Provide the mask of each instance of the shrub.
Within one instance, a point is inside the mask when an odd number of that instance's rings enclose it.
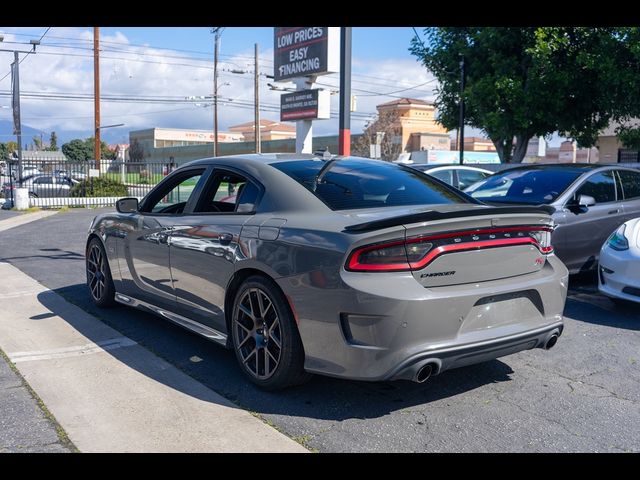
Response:
[[[148,169],[144,169],[140,171],[139,175],[139,179],[138,183],[141,184],[149,184],[151,179],[151,173]]]
[[[126,197],[128,194],[126,186],[122,182],[107,178],[98,177],[96,178],[88,178],[73,186],[70,191],[70,197]]]

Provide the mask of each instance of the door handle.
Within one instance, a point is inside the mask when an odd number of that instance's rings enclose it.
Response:
[[[233,235],[230,233],[221,233],[219,236],[219,241],[221,245],[229,245],[233,239]]]
[[[614,214],[620,213],[620,210],[618,209],[614,209],[616,210],[612,210],[608,212],[609,215]]]

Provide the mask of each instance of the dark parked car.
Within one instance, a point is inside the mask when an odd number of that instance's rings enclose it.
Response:
[[[261,388],[278,388],[301,382],[312,372],[338,377],[371,381],[401,379],[424,382],[431,374],[533,348],[551,348],[561,333],[568,272],[550,248],[551,219],[547,207],[489,207],[414,169],[387,162],[350,157],[325,159],[299,154],[270,154],[221,157],[192,162],[169,174],[139,204],[135,197],[118,201],[118,212],[98,215],[90,226],[86,247],[87,282],[92,299],[99,307],[117,302],[151,311],[234,350],[242,371]]]
[[[417,169],[461,190],[463,190],[477,182],[484,179],[493,174],[493,172],[484,168],[466,165],[448,165],[426,164],[410,164],[411,167]]]
[[[608,237],[623,223],[640,215],[640,171],[616,165],[578,164],[547,164],[522,166],[502,171],[468,188],[465,192],[480,201],[494,205],[548,205],[554,208],[553,218],[557,225],[551,237],[556,254],[565,264],[571,273],[595,269],[601,247]]]

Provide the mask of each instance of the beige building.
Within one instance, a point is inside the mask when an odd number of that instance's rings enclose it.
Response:
[[[464,151],[489,152],[496,152],[495,146],[491,140],[487,138],[481,137],[464,137]],[[457,150],[458,148],[456,139],[451,139],[451,150]]]
[[[260,126],[261,140],[264,141],[288,139],[296,138],[296,130],[295,126],[290,125],[283,123],[265,119],[260,119]],[[249,142],[255,140],[255,122],[253,121],[232,126],[228,129],[231,133],[242,136],[242,141]]]
[[[616,123],[612,123],[599,134],[596,144],[599,150],[600,162],[605,163],[632,162],[636,162],[640,161],[640,152],[625,148],[614,131],[620,126]],[[640,120],[635,119],[630,122],[630,126],[640,127]]]
[[[377,109],[380,114],[387,112],[397,112],[399,116],[400,142],[405,153],[414,150],[431,149],[431,145],[439,145],[434,148],[449,150],[448,134],[446,129],[435,120],[435,108],[432,102],[417,99],[407,98],[403,98],[377,105]],[[441,143],[442,135],[446,135],[448,137]],[[431,137],[427,136],[423,137],[424,134],[431,134]]]
[[[153,128],[144,130],[132,131],[129,133],[130,145],[136,140],[142,148],[147,158],[153,149],[160,148],[213,144],[213,140],[214,136],[212,130],[193,130],[181,129],[159,128]],[[231,132],[218,132],[218,139],[219,143],[234,142],[238,142],[242,141],[242,135]]]

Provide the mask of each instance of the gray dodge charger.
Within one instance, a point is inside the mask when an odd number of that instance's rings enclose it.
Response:
[[[277,389],[304,382],[313,373],[351,379],[375,381],[405,379],[424,383],[432,374],[534,348],[552,348],[562,332],[568,273],[549,245],[553,224],[548,206],[490,207],[419,171],[397,164],[352,157],[321,158],[300,154],[268,154],[223,157],[189,162],[166,177],[139,203],[134,197],[117,201],[117,213],[99,214],[91,224],[86,247],[87,284],[94,303],[104,307],[118,303],[146,309],[233,350],[244,374],[265,389]]]

